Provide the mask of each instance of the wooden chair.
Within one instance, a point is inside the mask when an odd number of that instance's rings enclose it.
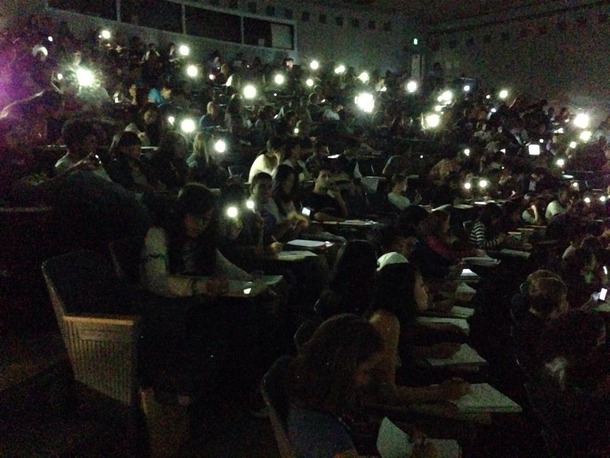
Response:
[[[64,343],[67,349],[75,379],[85,385],[128,406],[133,406],[138,404],[137,347],[140,336],[140,317],[132,313],[134,297],[120,282],[107,259],[98,253],[90,251],[79,251],[49,259],[43,263],[42,270]]]
[[[281,458],[296,458],[296,455],[290,442],[287,431],[287,419],[289,404],[284,384],[287,371],[293,357],[287,356],[282,356],[275,362],[263,378],[261,386],[261,391],[266,404],[269,409],[269,415]]]

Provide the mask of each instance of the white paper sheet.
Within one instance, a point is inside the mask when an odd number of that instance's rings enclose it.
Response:
[[[439,367],[461,365],[478,365],[478,366],[486,364],[486,360],[480,356],[476,350],[466,344],[462,344],[457,352],[451,358],[445,359],[439,359],[427,358],[426,360],[432,367]]]
[[[459,399],[451,402],[457,406],[460,412],[467,413],[497,412],[504,413],[517,413],[522,411],[522,408],[512,400],[488,384],[475,384],[471,385],[471,392]]]

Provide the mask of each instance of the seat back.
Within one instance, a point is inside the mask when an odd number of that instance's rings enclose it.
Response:
[[[300,351],[302,346],[312,337],[315,331],[322,321],[319,319],[308,319],[303,321],[296,331],[293,337],[294,343],[297,351]]]
[[[137,346],[140,335],[140,319],[133,314],[135,296],[125,288],[116,276],[109,261],[100,254],[90,251],[80,251],[49,259],[43,263],[42,269],[56,317],[71,363],[76,380],[106,395],[129,405],[134,405],[137,400]]]
[[[291,356],[282,356],[275,362],[263,378],[261,386],[261,390],[266,404],[270,411],[269,414],[271,422],[281,458],[296,458],[294,451],[289,439],[286,426],[289,406],[289,403],[285,388],[285,381],[288,369],[292,360]]]
[[[138,237],[130,237],[113,241],[109,245],[109,250],[116,275],[124,282],[140,290],[140,265],[143,242],[142,238]]]

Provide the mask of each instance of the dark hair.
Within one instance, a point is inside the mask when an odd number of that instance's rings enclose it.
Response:
[[[304,344],[299,354],[293,361],[288,373],[286,386],[288,393],[309,408],[319,411],[339,415],[347,410],[353,401],[356,391],[354,384],[354,376],[359,366],[383,349],[383,339],[371,323],[356,315],[342,314],[331,318],[322,323],[308,342]]]
[[[406,175],[402,174],[394,174],[391,178],[390,185],[390,189],[391,189],[398,184],[406,181],[407,179]]]
[[[605,328],[605,323],[603,318],[599,314],[580,310],[574,310],[552,321],[547,328],[543,335],[542,344],[542,355],[546,361],[550,361],[556,357],[562,356],[572,363],[589,355],[595,348],[599,337]]]
[[[553,313],[559,310],[561,304],[561,300],[567,295],[567,288],[565,284],[561,279],[553,277],[540,277],[532,282],[535,286],[535,293],[531,292],[527,298],[529,307],[538,313],[543,319],[549,319]]]
[[[296,138],[290,137],[286,139],[285,144],[285,151],[284,156],[286,159],[291,157],[293,155],[293,151],[298,147],[300,147],[300,143],[298,139]]]
[[[186,273],[182,250],[187,241],[187,237],[184,225],[184,219],[188,214],[200,216],[216,209],[216,198],[208,188],[198,183],[189,183],[181,189],[172,211],[164,225],[168,238],[168,252],[170,272],[175,273]],[[196,254],[195,267],[198,275],[213,275],[216,264],[217,228],[216,211],[214,211],[212,218],[204,232],[194,241],[195,245],[193,250]]]
[[[373,303],[370,309],[370,314],[375,311],[380,310],[386,310],[396,316],[400,322],[402,326],[412,323],[419,314],[415,298],[414,289],[417,278],[421,276],[418,268],[414,265],[410,263],[398,263],[386,265],[377,274],[375,294]]]
[[[285,164],[280,164],[276,170],[275,176],[273,180],[273,193],[274,199],[284,202],[294,201],[299,192],[299,179],[296,170]],[[283,184],[290,176],[294,177],[293,187],[287,194],[283,188]],[[280,213],[285,215],[285,211],[282,205],[278,205],[278,209]]]
[[[76,119],[65,124],[62,130],[62,136],[66,145],[69,149],[81,144],[87,136],[96,134],[94,126],[91,122],[78,119]]]
[[[259,183],[264,180],[273,181],[273,177],[269,174],[265,172],[260,172],[256,174],[255,174],[252,179],[250,184],[251,188],[252,188]]]
[[[129,131],[124,131],[119,135],[115,135],[112,145],[110,147],[109,152],[111,157],[114,157],[121,153],[122,148],[128,147],[136,145],[141,146],[141,141],[137,134],[133,132]]]
[[[423,236],[434,236],[439,237],[443,236],[443,226],[450,218],[450,213],[446,211],[442,210],[436,210],[431,212],[426,219],[424,219],[420,225],[420,229]]]
[[[479,215],[478,220],[485,225],[488,230],[491,228],[492,220],[502,217],[504,214],[501,207],[495,203],[489,201],[484,207]]]

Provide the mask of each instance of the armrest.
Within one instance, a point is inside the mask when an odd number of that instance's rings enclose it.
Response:
[[[140,326],[141,318],[137,316],[88,317],[86,316],[65,316],[64,320],[69,327],[73,327],[77,332],[80,339],[89,341],[110,342],[118,342],[131,343],[137,341],[140,336]]]

